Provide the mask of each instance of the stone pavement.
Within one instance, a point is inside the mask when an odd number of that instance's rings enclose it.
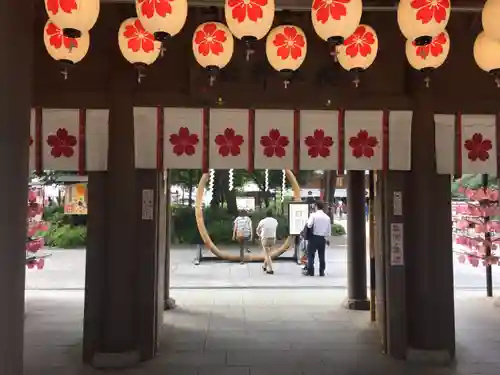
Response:
[[[348,375],[382,374],[387,375],[496,375],[500,374],[500,308],[477,292],[459,292],[456,297],[457,363],[448,367],[431,367],[392,360],[380,354],[379,340],[376,327],[370,323],[368,313],[347,311],[340,307],[346,291],[335,289],[325,290],[297,289],[289,290],[174,290],[173,295],[179,306],[176,310],[165,312],[159,357],[138,367],[119,372],[95,370],[81,365],[81,346],[83,307],[83,291],[28,291],[25,343],[25,375],[91,375],[95,374],[154,375],[281,375],[321,375],[325,374]]]

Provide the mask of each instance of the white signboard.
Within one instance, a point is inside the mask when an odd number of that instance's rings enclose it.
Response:
[[[142,220],[153,220],[154,218],[154,191],[151,189],[143,189],[142,192]]]
[[[255,198],[251,197],[236,197],[236,202],[238,210],[254,211],[255,209]]]
[[[390,236],[390,250],[391,258],[390,256],[391,266],[404,266],[403,237],[403,223],[391,223]]]
[[[299,235],[302,231],[306,225],[309,214],[309,203],[289,203],[289,235]]]

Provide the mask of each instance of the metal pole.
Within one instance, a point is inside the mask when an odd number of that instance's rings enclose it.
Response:
[[[491,255],[491,232],[487,229],[490,218],[489,216],[484,216],[484,225],[486,229],[485,234],[485,256],[487,260]],[[486,277],[487,297],[492,297],[493,295],[492,269],[491,264],[490,264],[486,263]],[[482,183],[484,191],[486,192],[488,185],[488,174],[482,174]],[[485,206],[490,204],[489,199],[479,203]]]
[[[369,170],[369,178],[368,182],[369,194],[369,214],[368,218],[369,222],[369,251],[370,261],[369,265],[370,275],[370,318],[372,322],[376,321],[376,291],[375,286],[376,282],[375,271],[375,224],[374,201],[375,195],[374,172]]]

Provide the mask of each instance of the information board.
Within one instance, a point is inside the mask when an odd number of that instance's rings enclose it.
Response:
[[[309,214],[309,204],[305,202],[290,202],[288,207],[289,229],[289,235],[299,235],[302,231],[306,225]]]

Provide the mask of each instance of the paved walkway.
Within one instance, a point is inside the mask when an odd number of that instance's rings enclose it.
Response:
[[[380,353],[377,331],[366,312],[349,312],[340,307],[346,291],[338,290],[221,290],[208,292],[201,290],[177,290],[172,293],[179,305],[177,309],[164,314],[165,325],[161,335],[161,352],[157,359],[133,369],[120,372],[98,371],[81,365],[81,345],[83,308],[83,291],[27,291],[28,311],[26,320],[25,367],[24,375],[88,375],[92,374],[157,375],[282,375],[321,375],[325,374],[340,375],[425,375],[500,375],[500,307],[494,307],[493,300],[488,300],[473,292],[460,292],[456,297],[457,363],[449,367],[430,367],[391,360]]]

